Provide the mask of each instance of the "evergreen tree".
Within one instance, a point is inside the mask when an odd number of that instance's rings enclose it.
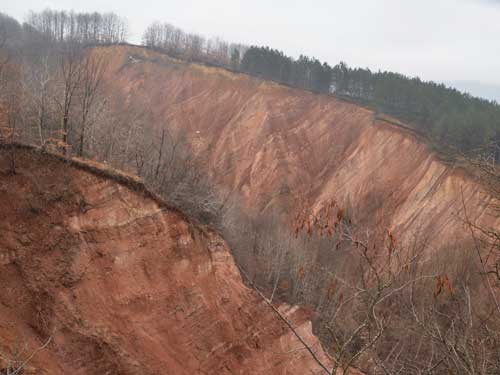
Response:
[[[239,50],[235,48],[232,52],[231,55],[231,67],[234,69],[238,69],[240,64],[240,54]]]

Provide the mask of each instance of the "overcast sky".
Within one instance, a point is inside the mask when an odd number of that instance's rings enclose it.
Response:
[[[220,36],[229,41],[272,46],[294,56],[304,53],[326,61],[333,65],[342,59],[352,66],[368,67],[374,70],[389,70],[440,82],[471,81],[500,86],[500,0],[308,0],[180,0],[2,0],[3,4],[0,9],[20,20],[24,19],[28,10],[41,10],[47,7],[55,9],[73,9],[77,11],[112,11],[126,17],[130,23],[133,41],[138,42],[144,28],[153,21],[167,21],[188,31],[210,36]]]

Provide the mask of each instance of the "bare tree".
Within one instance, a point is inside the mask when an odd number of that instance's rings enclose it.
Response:
[[[23,67],[22,84],[27,96],[25,110],[29,115],[33,117],[33,121],[36,125],[38,142],[41,146],[44,146],[49,124],[53,110],[51,101],[53,93],[54,77],[54,73],[49,56],[45,55],[33,62],[24,62]]]
[[[61,49],[59,53],[58,60],[59,73],[58,82],[58,86],[54,99],[57,106],[59,117],[62,147],[66,154],[68,145],[68,137],[72,118],[74,102],[79,86],[80,88],[82,74],[81,63],[82,51],[80,47],[77,43],[69,42],[61,44]]]
[[[78,156],[83,156],[85,143],[86,132],[88,127],[93,125],[103,108],[105,101],[101,96],[102,92],[103,78],[106,68],[106,63],[103,58],[88,52],[83,59],[79,66],[80,73],[79,105],[80,115],[79,128],[80,136],[79,134]]]
[[[6,48],[7,36],[7,31],[2,23],[1,25],[0,23],[0,91],[2,91],[5,79],[4,74],[6,68],[9,60],[9,54]]]
[[[3,122],[0,118],[0,142],[7,145],[9,152],[9,168],[8,172],[11,174],[16,174],[16,164],[15,143],[17,139],[19,127],[21,120],[22,111],[21,107],[22,97],[22,91],[20,85],[20,68],[19,64],[14,64],[9,59],[9,64],[5,64],[3,68],[4,78],[2,84],[0,94],[0,106],[3,110]]]
[[[156,48],[163,47],[161,46],[162,40],[162,25],[158,22],[154,22],[146,28],[142,37],[142,43],[147,46],[149,47]]]

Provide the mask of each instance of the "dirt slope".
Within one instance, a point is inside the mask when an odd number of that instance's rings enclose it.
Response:
[[[462,195],[470,217],[480,223],[499,227],[500,219],[485,211],[489,198],[475,181],[461,170],[441,162],[415,134],[378,119],[372,111],[325,95],[318,95],[268,82],[242,74],[236,74],[223,70],[175,60],[153,52],[131,47],[113,47],[99,50],[112,62],[108,77],[110,87],[122,93],[126,103],[140,103],[148,108],[154,122],[186,131],[193,148],[207,163],[207,167],[219,183],[241,193],[249,207],[265,210],[271,207],[283,207],[290,214],[298,198],[317,211],[331,198],[350,206],[355,220],[370,230],[387,229],[407,239],[417,233],[424,234],[435,247],[452,243],[465,233],[458,213],[462,208]]]
[[[25,358],[52,336],[47,348],[37,353],[29,364],[29,373],[50,374],[320,374],[320,370],[299,343],[255,292],[245,287],[224,241],[209,230],[192,225],[186,218],[142,193],[133,190],[109,178],[97,175],[39,153],[17,150],[18,175],[5,175],[6,165],[5,151],[0,151],[0,313],[0,352],[8,358],[16,348],[26,348],[21,357]],[[303,310],[282,306],[282,310],[326,362],[323,352],[312,333],[308,316]],[[7,362],[0,359],[0,372]]]

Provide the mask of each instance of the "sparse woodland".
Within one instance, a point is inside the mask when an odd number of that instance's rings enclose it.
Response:
[[[198,222],[215,227],[228,241],[238,264],[248,281],[262,291],[270,303],[282,301],[309,306],[315,313],[315,330],[334,360],[334,367],[325,372],[332,374],[355,367],[372,374],[448,374],[491,375],[500,374],[500,235],[496,229],[480,227],[470,220],[464,207],[460,217],[470,234],[470,241],[436,259],[430,259],[425,239],[416,237],[412,244],[404,244],[384,227],[377,233],[368,233],[358,219],[362,213],[356,212],[355,202],[328,202],[319,213],[311,213],[306,202],[294,202],[297,209],[293,222],[284,222],[282,212],[254,215],[241,208],[236,197],[213,186],[200,161],[193,158],[183,134],[175,133],[165,124],[156,122],[148,112],[148,103],[131,103],[116,114],[108,104],[110,99],[125,104],[125,99],[108,92],[103,78],[108,68],[106,61],[89,52],[89,45],[125,42],[127,33],[126,22],[114,14],[80,14],[46,11],[31,14],[23,27],[5,15],[0,15],[0,143],[9,150],[9,170],[0,173],[16,174],[15,143],[27,143],[68,156],[90,158],[141,176],[151,190],[161,195]],[[263,72],[258,58],[269,54],[284,61],[288,58],[276,51],[264,51],[187,34],[170,25],[157,23],[149,27],[144,34],[144,45],[187,59],[202,60],[275,78],[274,74]],[[490,211],[498,215],[500,196],[500,176],[496,163],[497,155],[489,142],[480,153],[465,158],[492,197]],[[294,85],[326,92],[331,86],[324,76],[339,71],[306,58],[291,63],[289,71],[315,69],[318,73],[302,83],[298,72]],[[338,91],[354,91],[351,82],[337,78]],[[478,108],[484,106],[496,114],[498,106],[481,102]],[[498,129],[494,128],[484,140],[491,141],[498,136]],[[457,101],[474,102],[472,98],[462,97]],[[346,67],[341,73],[355,75]]]

